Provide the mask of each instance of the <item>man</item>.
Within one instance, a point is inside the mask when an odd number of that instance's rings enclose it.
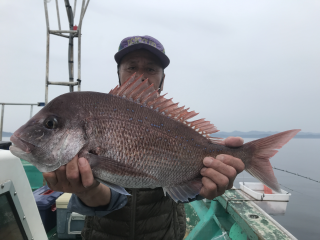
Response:
[[[90,166],[86,159],[75,156],[66,166],[62,166],[54,172],[42,174],[52,190],[74,193],[69,204],[69,209],[88,216],[82,234],[83,239],[110,239],[114,240],[121,239],[183,239],[185,232],[185,216],[183,204],[174,202],[169,196],[164,196],[162,188],[150,189],[127,189],[131,196],[122,195],[99,183],[94,179]],[[123,39],[120,44],[119,51],[115,54],[115,59],[118,64],[118,73],[120,85],[136,72],[138,77],[143,74],[142,82],[146,79],[162,92],[165,77],[164,70],[170,62],[161,43],[151,36],[137,36]],[[203,161],[204,167],[201,171],[203,187],[196,199],[206,198],[211,199],[221,195],[233,186],[233,182],[237,174],[244,170],[244,165],[241,160],[227,155],[220,155],[215,159],[207,156]],[[243,145],[243,140],[239,138],[226,138],[225,145],[236,147]]]

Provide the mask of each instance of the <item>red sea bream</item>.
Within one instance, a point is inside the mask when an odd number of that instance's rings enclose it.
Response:
[[[66,164],[77,154],[87,158],[91,166],[95,178],[120,193],[127,194],[125,188],[152,188],[161,187],[176,201],[185,201],[196,196],[199,192],[202,186],[200,171],[203,167],[203,159],[208,156],[215,157],[219,154],[228,154],[239,158],[244,162],[246,171],[261,181],[276,192],[280,192],[280,188],[269,161],[270,157],[274,156],[278,150],[301,130],[292,130],[280,133],[264,138],[249,142],[238,148],[232,148],[222,145],[219,139],[210,137],[209,135],[218,131],[213,124],[203,119],[191,121],[186,121],[198,114],[193,111],[180,107],[171,100],[159,95],[147,81],[141,81],[141,77],[137,78],[133,75],[121,86],[111,90],[109,94],[94,92],[78,92],[68,93],[55,98],[25,124],[16,131],[11,138],[14,145],[9,148],[13,154],[33,164],[42,172],[50,172]]]

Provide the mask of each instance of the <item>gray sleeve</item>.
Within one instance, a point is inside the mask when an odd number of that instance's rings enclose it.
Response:
[[[114,191],[114,190],[110,189],[111,191],[111,197],[110,202],[109,204],[105,206],[93,207],[89,207],[82,202],[75,194],[72,194],[68,206],[68,210],[72,212],[76,212],[83,215],[90,216],[99,216],[101,217],[106,215],[125,206],[127,202],[127,196]]]

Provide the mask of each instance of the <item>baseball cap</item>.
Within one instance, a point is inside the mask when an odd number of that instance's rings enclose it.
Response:
[[[162,62],[163,68],[165,68],[169,65],[170,61],[168,57],[166,56],[164,47],[163,46],[158,40],[150,36],[145,35],[147,36],[135,36],[124,38],[120,43],[118,51],[115,55],[114,57],[116,62],[119,64],[122,58],[127,54],[135,50],[141,49],[145,49],[151,52],[157,56],[160,60]]]

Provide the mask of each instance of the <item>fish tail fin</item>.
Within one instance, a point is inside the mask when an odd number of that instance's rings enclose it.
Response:
[[[246,164],[245,170],[253,176],[258,179],[267,186],[276,192],[281,193],[281,190],[270,163],[269,158],[273,157],[278,151],[274,149],[279,149],[283,146],[297,134],[297,133],[302,130],[298,129],[294,129],[276,134],[263,138],[253,141],[247,143],[243,146],[246,150],[246,152],[249,152],[252,157]]]

